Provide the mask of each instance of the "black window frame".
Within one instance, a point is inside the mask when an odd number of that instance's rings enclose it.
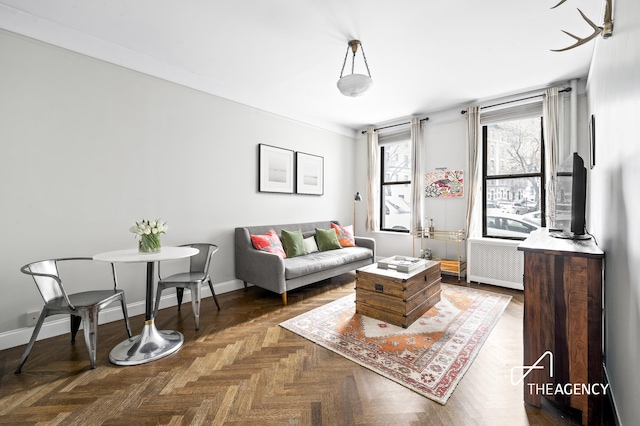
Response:
[[[384,227],[385,207],[385,187],[399,185],[397,186],[412,185],[412,180],[396,181],[385,181],[385,146],[392,145],[390,144],[380,146],[380,212],[379,210],[380,218],[380,230],[386,232],[409,233],[411,229],[404,230],[400,229],[386,228]],[[409,157],[409,161],[413,161],[413,159]],[[404,141],[396,143],[406,143]]]
[[[487,181],[494,180],[529,178],[531,177],[540,179],[540,193],[541,227],[546,227],[546,222],[545,218],[546,206],[545,161],[544,119],[540,115],[540,139],[541,143],[540,152],[540,171],[533,173],[505,174],[488,176],[488,125],[500,123],[499,122],[482,125],[482,148],[483,152],[482,161],[482,234],[483,238],[492,238],[514,240],[523,240],[526,238],[503,236],[487,235],[487,192],[488,188]],[[506,121],[517,121],[515,120],[503,120]]]

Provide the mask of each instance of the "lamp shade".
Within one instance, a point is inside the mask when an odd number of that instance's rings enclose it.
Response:
[[[343,95],[353,97],[357,97],[362,95],[372,87],[373,83],[371,77],[361,74],[352,74],[341,77],[336,84],[338,88]]]

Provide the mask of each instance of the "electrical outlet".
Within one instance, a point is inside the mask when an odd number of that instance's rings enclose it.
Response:
[[[35,326],[40,315],[40,311],[34,311],[32,312],[28,312],[27,315],[27,326]]]

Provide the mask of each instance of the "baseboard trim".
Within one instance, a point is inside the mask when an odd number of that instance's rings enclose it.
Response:
[[[619,417],[618,410],[616,402],[609,378],[608,372],[605,364],[603,367],[604,371],[605,381],[609,386],[607,394],[608,400],[613,416],[616,426],[623,425]]]
[[[0,333],[0,350],[3,350],[27,344],[32,335],[33,327],[31,326]],[[68,315],[63,318],[49,320],[44,323],[39,333],[37,341],[65,334],[70,332],[70,323]],[[99,324],[103,324],[111,322],[118,321],[123,319],[122,311],[119,305],[114,305],[101,311],[99,318]],[[239,280],[231,280],[225,282],[213,284],[216,295],[245,288],[243,282]],[[145,301],[140,301],[127,304],[127,309],[130,318],[145,313]],[[174,293],[168,293],[161,296],[160,309],[177,306],[177,300]],[[207,284],[202,289],[202,298],[211,297],[211,292]],[[190,292],[184,292],[183,304],[192,302]]]

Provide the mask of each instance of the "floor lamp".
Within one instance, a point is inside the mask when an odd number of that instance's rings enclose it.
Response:
[[[359,192],[356,192],[354,199],[354,211],[353,226],[354,238],[356,234],[356,204],[362,200],[361,196]]]

